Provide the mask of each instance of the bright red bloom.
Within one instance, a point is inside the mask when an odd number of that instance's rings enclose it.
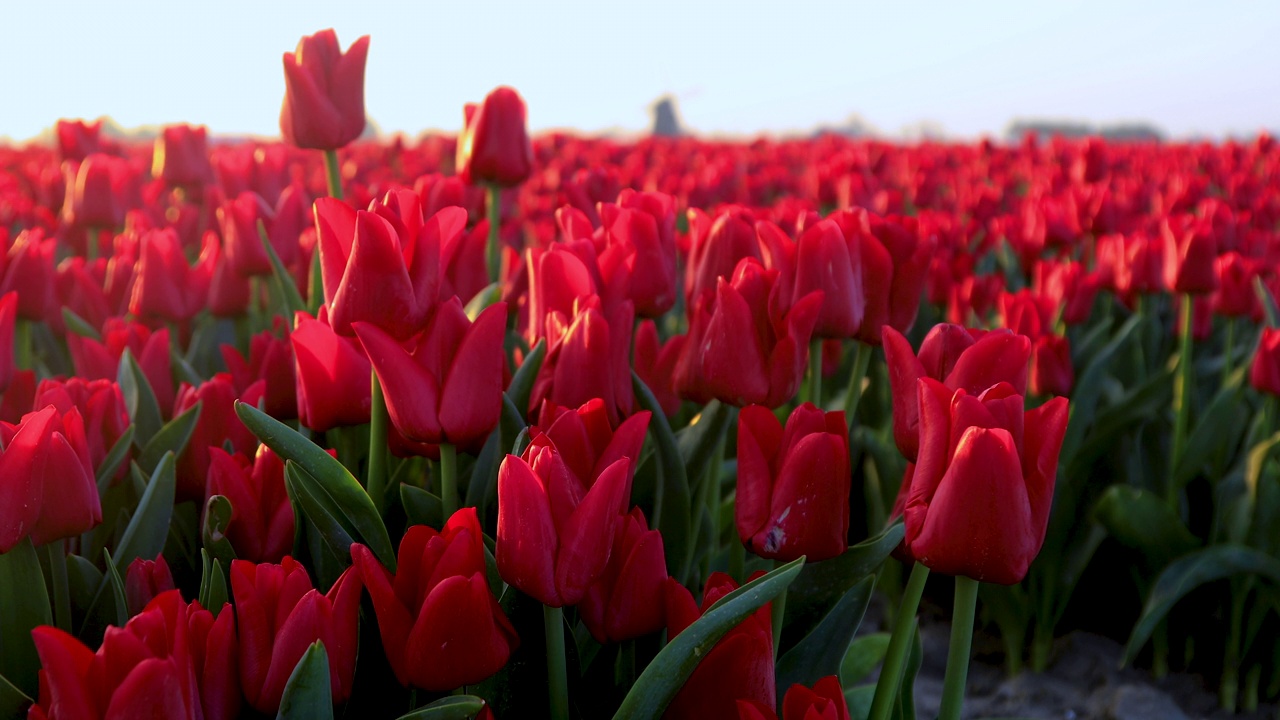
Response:
[[[66,165],[67,190],[62,212],[63,221],[70,226],[82,229],[116,229],[123,225],[126,208],[125,185],[130,181],[131,169],[127,160],[101,154],[92,154],[75,168]]]
[[[1176,293],[1210,293],[1216,290],[1219,284],[1215,267],[1218,251],[1217,235],[1210,222],[1183,217],[1175,219],[1167,218],[1161,223],[1161,235],[1166,249],[1164,255],[1165,264],[1164,271],[1166,285]]]
[[[919,380],[920,434],[919,454],[906,496],[905,513],[907,547],[914,558],[936,572],[1006,585],[1019,583],[1044,542],[1060,450],[1067,424],[1068,406],[1066,398],[1055,398],[1036,409],[1023,411],[1024,399],[1009,383],[998,383],[976,396],[926,377]]]
[[[464,127],[457,142],[456,170],[465,182],[475,184],[488,183],[504,187],[513,187],[525,181],[533,173],[533,152],[527,129],[527,110],[523,99],[514,88],[503,86],[491,91],[480,106],[467,107]]]
[[[1280,396],[1280,328],[1263,327],[1259,342],[1250,371],[1250,381],[1254,388],[1261,392]]]
[[[497,303],[484,310],[472,324],[456,297],[439,307],[424,331],[405,346],[373,324],[356,322],[353,326],[385,391],[388,412],[395,427],[409,440],[435,444],[448,442],[470,449],[478,448],[496,425],[501,414],[503,377],[503,339],[506,322],[506,304]]]
[[[0,553],[7,552],[28,536],[36,546],[87,532],[102,521],[102,511],[87,444],[83,420],[75,408],[63,414],[51,405],[23,416],[17,425],[0,423],[0,495]]]
[[[672,720],[699,720],[736,717],[738,700],[755,701],[769,708],[776,706],[771,607],[769,602],[727,633],[705,656],[668,707],[663,717]],[[675,638],[720,599],[739,587],[727,574],[716,572],[707,581],[701,608],[697,606],[688,590],[674,581],[667,583],[666,610],[669,638]],[[756,573],[751,580],[764,573]]]
[[[284,482],[284,462],[265,445],[259,447],[252,463],[242,453],[230,455],[220,447],[209,447],[209,465],[205,496],[221,495],[227,497],[232,507],[232,518],[224,532],[239,558],[257,562],[278,562],[291,551],[294,538],[295,520]]]
[[[985,333],[950,324],[939,324],[924,338],[917,358],[906,338],[891,328],[882,334],[894,405],[893,414],[894,439],[899,449],[909,461],[916,461],[918,442],[919,411],[916,393],[913,389],[920,378],[927,377],[942,381],[947,387],[977,393],[999,382],[1010,382],[1017,393],[1022,394],[1026,391],[1031,345],[1029,338],[1003,330]]]
[[[125,580],[125,594],[129,617],[140,614],[154,598],[164,592],[176,589],[169,567],[162,554],[153,559],[135,558],[127,570]]]
[[[481,682],[502,668],[520,641],[487,584],[482,532],[475,508],[462,508],[449,519],[441,533],[423,525],[411,526],[400,543],[396,574],[389,573],[363,544],[352,545],[352,557],[373,600],[387,657],[400,684],[439,692]]]
[[[242,392],[237,392],[230,373],[219,373],[197,387],[184,383],[180,386],[175,400],[173,416],[177,416],[199,402],[201,406],[199,418],[188,442],[177,462],[177,498],[203,502],[210,461],[210,448],[223,447],[223,442],[229,442],[236,452],[250,454],[257,448],[258,440],[239,419],[234,410],[234,404],[238,400],[256,408],[263,395],[265,384],[261,381],[255,382]]]
[[[623,495],[630,483],[630,458],[620,458],[605,469],[589,488],[571,470],[552,441],[543,434],[536,435],[521,457],[507,455],[500,468],[498,479],[499,506],[496,559],[502,579],[546,605],[557,607],[577,604],[604,571],[611,552],[619,519],[618,509],[626,500]]]
[[[56,122],[55,129],[58,142],[59,155],[62,160],[81,161],[93,153],[103,152],[105,143],[101,137],[102,118],[90,123],[80,119],[74,120],[61,119]]]
[[[619,458],[629,458],[631,462],[628,478],[634,474],[651,415],[649,411],[641,411],[622,422],[615,431],[611,426],[603,401],[597,398],[589,401],[577,409],[563,408],[545,401],[538,416],[542,430],[560,452],[562,458],[584,487],[590,487],[603,472]],[[626,514],[631,489],[629,482],[624,494],[624,504],[618,508],[620,514]]]
[[[547,316],[545,325],[548,351],[531,393],[530,410],[537,409],[545,399],[559,406],[577,407],[595,398],[602,399],[611,424],[615,425],[630,414],[634,403],[629,364],[630,338],[634,322],[634,311],[630,301],[623,301],[607,311],[597,295],[576,299],[571,313],[552,312]]]
[[[740,539],[753,552],[762,557],[789,561],[804,555],[815,561],[835,557],[846,551],[849,526],[849,498],[851,482],[847,429],[843,412],[825,413],[808,402],[793,411],[784,427],[770,409],[756,404],[743,409],[739,415],[736,523]]]
[[[255,382],[262,380],[265,384],[265,412],[275,418],[283,420],[296,418],[298,413],[294,357],[287,329],[281,337],[275,331],[267,330],[251,337],[249,359],[245,359],[233,345],[223,345],[220,353],[238,391],[244,392]],[[277,316],[276,321],[277,330],[282,330],[283,322]]]
[[[862,270],[862,249],[860,244],[847,242],[840,226],[831,220],[824,220],[805,229],[796,241],[795,276],[790,304],[795,304],[812,291],[821,291],[823,300],[813,332],[814,336],[825,338],[851,338],[862,326],[867,307],[867,294],[864,289],[864,278]]]
[[[642,511],[637,507],[624,516],[615,537],[609,561],[602,575],[588,590],[578,607],[580,617],[595,639],[601,643],[620,642],[659,631],[666,626],[664,595],[668,577],[661,534],[655,529],[649,529]]]
[[[36,228],[20,232],[9,248],[5,260],[0,262],[0,296],[16,290],[18,294],[17,313],[19,318],[41,322],[60,309],[56,307],[54,261],[57,244],[56,238],[45,236],[43,230]]]
[[[201,254],[195,266],[189,266],[177,233],[169,228],[161,230],[150,230],[141,238],[141,255],[136,268],[132,294],[129,301],[129,312],[138,317],[155,318],[172,322],[182,322],[192,317],[204,308],[218,252],[215,236],[206,236]]]
[[[14,338],[15,334],[18,299],[18,291],[11,291],[0,295],[0,394],[4,393],[12,381],[15,369]]]
[[[881,327],[889,325],[903,333],[913,325],[918,310],[934,242],[922,240],[915,219],[896,216],[883,217],[861,209],[833,213],[831,219],[839,225],[850,247],[850,256],[857,261],[853,269],[859,273],[866,304],[865,315],[857,330],[857,339],[872,344],[880,344]]]
[[[91,468],[98,468],[130,423],[122,394],[117,382],[108,379],[86,380],[75,376],[66,380],[46,379],[37,387],[33,407],[43,407],[53,404],[61,415],[65,414],[76,408],[84,419]]]
[[[285,142],[300,148],[334,150],[345,146],[360,136],[366,125],[364,101],[364,76],[370,37],[362,36],[343,53],[335,33],[331,28],[300,39],[295,52],[283,54],[286,90],[280,116],[280,129]]]
[[[334,428],[369,423],[371,408],[371,365],[357,339],[339,336],[328,324],[326,309],[322,306],[318,320],[304,313],[297,314],[290,341],[295,356],[297,412],[301,424],[315,431],[323,432]]]
[[[163,179],[169,186],[179,186],[195,190],[207,183],[212,183],[214,178],[208,150],[207,130],[204,126],[172,125],[164,127],[160,135],[156,138],[152,164],[152,176]]]
[[[164,328],[154,331],[138,323],[129,323],[117,318],[107,320],[102,332],[104,343],[74,334],[68,335],[67,340],[71,358],[77,375],[87,380],[105,379],[115,381],[118,375],[119,359],[128,348],[142,370],[156,398],[163,415],[172,407],[175,395],[170,355],[171,349],[169,328]]]
[[[740,261],[749,257],[762,262],[761,244],[757,236],[754,216],[743,208],[729,207],[721,211],[714,221],[699,209],[689,209],[689,254],[686,266],[685,288],[689,306],[694,307],[701,298],[715,294],[719,279],[733,277]]]
[[[629,279],[627,296],[632,300],[639,316],[649,318],[661,316],[674,305],[678,290],[677,281],[675,233],[675,200],[667,194],[652,192],[636,192],[627,188],[618,195],[617,204],[601,204],[600,209],[609,244],[621,244],[630,251],[627,262]]]
[[[1070,341],[1064,336],[1046,334],[1036,339],[1033,344],[1029,387],[1032,394],[1041,396],[1052,395],[1069,396],[1074,383],[1074,368],[1072,362]]]
[[[256,564],[243,560],[233,560],[230,577],[238,623],[240,678],[245,698],[259,713],[277,713],[285,685],[291,673],[309,646],[318,640],[323,642],[328,656],[332,697],[335,703],[345,702],[353,686],[358,636],[359,605],[362,588],[359,571],[349,567],[326,594],[320,594],[313,586],[305,568],[287,555],[280,564]]]

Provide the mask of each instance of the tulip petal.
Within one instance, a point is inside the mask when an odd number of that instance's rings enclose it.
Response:
[[[403,436],[413,441],[437,444],[443,441],[437,409],[439,405],[439,388],[435,377],[393,337],[372,324],[357,322],[352,326],[361,342],[379,379],[383,389],[389,417]]]
[[[470,449],[483,441],[498,423],[502,407],[503,345],[507,315],[505,303],[495,303],[482,312],[472,324],[460,344],[450,349],[455,353],[447,375],[442,384],[439,419],[444,439]]]
[[[619,516],[617,510],[626,487],[629,473],[629,459],[620,459],[604,471],[591,488],[560,531],[560,547],[556,555],[555,582],[564,606],[577,604],[585,594],[587,589],[603,572],[610,556]]]
[[[441,692],[480,682],[500,670],[509,659],[512,647],[510,639],[495,620],[490,591],[482,572],[468,576],[452,576],[442,581],[427,598],[410,633],[406,658],[413,670],[413,685],[427,690]]]
[[[561,606],[555,583],[555,557],[558,541],[549,502],[541,483],[524,459],[509,454],[500,467],[498,481],[499,510],[497,528],[496,561],[501,576],[506,582],[547,605]]]

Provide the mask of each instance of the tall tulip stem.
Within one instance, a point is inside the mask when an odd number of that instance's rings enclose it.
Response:
[[[71,607],[65,545],[64,541],[54,541],[41,547],[46,556],[52,581],[54,618],[57,627],[67,632],[71,632]]]
[[[442,508],[443,514],[442,521],[446,522],[458,508],[457,479],[457,458],[456,447],[451,443],[440,443],[441,493]]]
[[[501,281],[501,269],[502,253],[500,241],[501,211],[501,187],[492,184],[487,186],[486,209],[489,226],[488,238],[486,248],[486,265],[490,282],[497,283]]]
[[[567,720],[569,716],[567,669],[564,636],[563,608],[544,605],[544,620],[546,644],[550,714],[552,720]]]
[[[1225,346],[1223,358],[1222,383],[1225,384],[1234,370],[1234,351],[1237,319],[1229,316],[1226,320],[1226,330],[1224,346]]]
[[[809,351],[809,370],[808,401],[819,408],[822,408],[822,388],[823,342],[821,338],[815,338],[811,340]]]
[[[856,414],[861,401],[863,383],[868,371],[874,351],[873,347],[861,341],[855,341],[856,348],[854,362],[851,372],[845,402],[845,415],[850,428],[854,426]]]
[[[909,646],[914,634],[917,608],[929,574],[929,568],[917,562],[913,568],[901,602],[895,613],[894,627],[874,694],[869,720],[887,720],[895,703]]]
[[[979,581],[963,576],[956,576],[955,595],[948,660],[944,678],[943,693],[938,720],[959,720],[963,704],[972,644],[973,627],[979,586]]]
[[[381,513],[384,506],[385,487],[387,479],[388,428],[389,418],[384,394],[376,373],[371,372],[371,410],[367,491],[377,510]]]
[[[1182,296],[1179,326],[1179,351],[1174,398],[1175,422],[1172,444],[1172,453],[1169,478],[1173,477],[1184,452],[1188,432],[1193,374],[1192,353],[1193,297],[1188,294]],[[1166,502],[1176,506],[1175,490],[1170,480],[1170,485],[1167,489]]]
[[[326,149],[324,153],[328,191],[330,196],[339,200],[343,199],[343,195],[340,164],[337,155],[336,149]]]

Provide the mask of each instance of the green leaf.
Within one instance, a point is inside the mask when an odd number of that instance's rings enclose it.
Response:
[[[802,557],[780,567],[726,595],[713,605],[696,621],[668,643],[648,665],[627,694],[615,715],[615,720],[658,718],[703,658],[727,632],[764,605],[779,596],[796,577],[805,561]]]
[[[166,452],[152,473],[139,502],[116,548],[115,559],[125,568],[136,558],[153,559],[162,552],[168,535],[170,522],[173,513],[176,481],[174,455]]]
[[[401,502],[410,525],[426,525],[438,530],[443,527],[443,511],[442,500],[437,496],[421,488],[402,483],[400,487]]]
[[[324,303],[323,272],[318,249],[313,252],[309,280],[309,296],[306,310],[313,318],[317,316],[318,310]],[[287,319],[291,328],[294,321],[292,317]]]
[[[33,704],[33,700],[4,677],[0,675],[0,717],[20,718],[25,717],[27,709]]]
[[[103,548],[106,568],[105,578],[110,584],[116,610],[115,622],[117,627],[123,627],[129,619],[129,613],[124,584],[116,564],[109,549]]]
[[[30,631],[39,625],[53,625],[53,615],[38,555],[28,537],[7,552],[0,554],[0,675],[11,682],[28,697],[35,697],[38,692],[38,672],[40,665]]]
[[[505,393],[520,413],[521,417],[525,417],[528,411],[533,385],[542,366],[547,350],[547,344],[545,339],[539,339],[516,371]]]
[[[842,686],[850,687],[867,678],[874,669],[881,664],[887,652],[891,637],[889,633],[880,632],[856,638],[850,645],[840,665],[839,679]]]
[[[1193,590],[1205,584],[1240,574],[1260,575],[1274,583],[1280,583],[1280,560],[1260,551],[1240,545],[1222,544],[1202,549],[1175,560],[1158,577],[1128,641],[1123,662],[1132,662],[1155,628],[1179,600]]]
[[[465,720],[473,717],[485,707],[485,700],[477,696],[465,695],[459,695],[442,698],[423,707],[401,716],[398,720]]]
[[[293,670],[284,689],[276,720],[333,720],[333,707],[328,658],[323,643],[318,640],[310,645]]]
[[[73,607],[88,608],[98,587],[103,579],[103,575],[91,561],[84,557],[70,553],[67,557],[68,583]]]
[[[869,716],[876,688],[875,683],[856,687],[847,688],[844,694],[847,707],[849,711],[849,717],[859,720],[863,720]]]
[[[225,495],[211,495],[206,502],[201,530],[201,541],[204,549],[227,570],[236,556],[233,548],[225,533],[233,516],[233,505]]]
[[[501,298],[501,284],[496,282],[488,285],[469,300],[464,308],[464,312],[473,323],[482,311],[497,301]]]
[[[1187,528],[1179,516],[1157,495],[1147,490],[1114,484],[1106,490],[1094,507],[1094,516],[1118,542],[1127,547],[1142,552],[1154,567],[1159,567],[1169,560],[1185,553],[1198,546],[1200,542]]]
[[[197,403],[166,424],[146,443],[136,461],[143,471],[148,473],[154,471],[162,456],[167,452],[172,452],[175,457],[180,456],[185,448],[199,420],[202,404],[202,400]]]
[[[1070,458],[1083,441],[1085,432],[1093,423],[1097,405],[1103,385],[1102,379],[1110,373],[1112,361],[1121,348],[1126,344],[1142,322],[1141,315],[1133,315],[1117,332],[1110,342],[1103,346],[1083,371],[1074,386],[1070,409],[1070,418],[1062,448],[1062,456]]]
[[[224,605],[229,601],[229,597],[226,580],[221,564],[206,550],[202,548],[201,552],[202,564],[202,578],[198,598],[201,606],[210,611],[216,618]]]
[[[290,459],[285,466],[286,489],[291,500],[313,524],[329,549],[346,564],[350,564],[350,547],[359,533],[345,517],[340,507],[320,488],[311,475]]]
[[[1184,451],[1178,461],[1173,476],[1176,489],[1180,489],[1196,476],[1212,458],[1226,448],[1235,449],[1243,432],[1239,425],[1242,419],[1241,407],[1242,381],[1246,368],[1242,367],[1237,370],[1218,392],[1208,407],[1204,409],[1189,437]]]
[[[185,382],[196,388],[203,383],[204,379],[178,350],[175,345],[170,352],[170,361],[178,382]]]
[[[1135,427],[1167,410],[1171,404],[1173,370],[1169,365],[1162,370],[1152,373],[1148,379],[1099,413],[1086,438],[1072,454],[1061,452],[1060,457],[1069,459],[1065,476],[1071,478],[1085,477],[1090,465],[1115,447],[1116,438],[1128,433]],[[1074,412],[1075,398],[1072,402],[1073,409],[1067,432],[1069,437],[1076,422]]]
[[[269,239],[263,220],[259,219],[257,223],[258,235],[273,268],[273,281],[284,304],[286,312],[285,317],[291,319],[299,312],[305,311],[307,307],[301,296],[291,275],[284,266]]]
[[[349,525],[380,561],[394,573],[395,555],[386,527],[366,491],[340,462],[306,438],[259,410],[240,401],[236,401],[235,408],[237,415],[250,431],[281,457],[294,462],[315,482],[308,490],[324,496],[326,505],[336,509],[344,524]]]
[[[834,605],[860,581],[876,572],[904,537],[905,529],[901,522],[897,522],[877,535],[851,547],[838,557],[806,565],[788,591],[786,634],[806,636],[818,627]]]
[[[1280,310],[1277,309],[1276,301],[1263,281],[1262,276],[1255,276],[1254,281],[1254,288],[1265,312],[1267,326],[1272,328],[1280,326]]]
[[[120,358],[117,381],[125,401],[126,408],[136,430],[135,442],[139,448],[144,447],[159,430],[163,424],[161,410],[149,382],[130,350],[126,348]]]
[[[111,448],[97,470],[95,478],[100,495],[104,493],[119,470],[123,465],[131,448],[135,433],[135,427],[130,424]]]
[[[693,478],[702,477],[706,471],[708,463],[713,460],[715,449],[729,427],[733,414],[733,409],[714,399],[691,421],[689,426],[683,428],[676,434],[679,450],[685,466],[686,477]]]
[[[101,343],[103,339],[99,331],[88,322],[73,311],[68,306],[63,306],[61,311],[63,320],[67,330],[79,336],[91,339]]]
[[[875,583],[875,576],[868,576],[849,589],[813,630],[778,659],[776,667],[776,681],[780,696],[784,695],[786,690],[795,683],[811,686],[823,677],[837,674],[868,606]]]
[[[659,403],[640,377],[633,370],[632,381],[637,400],[642,408],[651,412],[649,430],[655,442],[660,472],[655,494],[655,506],[652,519],[653,525],[663,536],[667,566],[673,575],[682,581],[687,580],[691,569],[694,546],[689,540],[692,533],[691,518],[691,493],[685,466],[675,436]]]

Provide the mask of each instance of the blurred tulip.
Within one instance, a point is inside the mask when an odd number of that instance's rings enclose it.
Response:
[[[523,98],[513,89],[502,85],[488,94],[483,102],[472,111],[466,113],[465,125],[458,138],[456,164],[457,172],[465,182],[476,184],[487,183],[503,187],[513,187],[525,181],[533,173],[533,154],[527,128],[526,108]]]
[[[6,553],[28,536],[36,546],[85,533],[102,522],[102,510],[87,445],[83,420],[75,408],[63,414],[52,405],[24,415],[16,426],[0,422],[0,499],[0,553]]]
[[[364,101],[364,77],[370,36],[361,36],[343,54],[335,33],[331,28],[300,39],[295,52],[283,54],[286,91],[280,115],[280,128],[284,142],[300,148],[334,150],[345,146],[360,136],[366,125]]]
[[[152,167],[152,176],[162,179],[170,186],[177,186],[195,190],[214,180],[212,166],[210,162],[207,141],[207,130],[204,126],[171,125],[163,128],[160,135],[156,138]]]

